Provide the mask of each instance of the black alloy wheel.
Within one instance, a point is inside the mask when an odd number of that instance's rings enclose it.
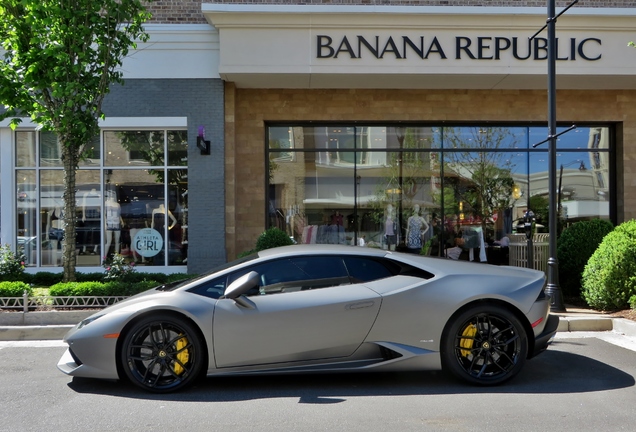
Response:
[[[476,305],[463,312],[447,325],[441,345],[441,355],[443,368],[460,378],[474,384],[485,385],[493,385],[502,383],[514,377],[522,368],[526,360],[528,352],[528,344],[527,335],[522,324],[515,315],[503,307],[496,305]]]
[[[202,345],[197,333],[190,323],[183,319],[176,316],[162,316],[154,315],[145,318],[135,324],[126,334],[122,344],[121,355],[121,363],[123,371],[132,383],[146,390],[159,393],[166,393],[180,389],[188,385],[200,375],[203,367],[203,358]]]

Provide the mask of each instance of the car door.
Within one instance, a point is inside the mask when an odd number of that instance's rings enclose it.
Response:
[[[296,257],[250,267],[242,272],[257,271],[261,276],[261,286],[258,294],[249,297],[252,307],[241,306],[232,299],[220,299],[215,308],[213,329],[215,358],[217,367],[238,367],[342,357],[350,356],[361,344],[372,327],[381,305],[381,296],[361,284],[350,284],[341,257]]]

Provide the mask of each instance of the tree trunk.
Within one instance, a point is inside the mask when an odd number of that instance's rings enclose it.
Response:
[[[76,224],[77,220],[76,203],[76,172],[79,160],[77,150],[71,147],[67,141],[60,137],[60,142],[62,149],[64,173],[64,191],[63,195],[64,201],[64,214],[65,216],[63,221],[65,234],[65,239],[63,251],[63,269],[64,273],[63,278],[64,282],[74,282],[76,279]]]

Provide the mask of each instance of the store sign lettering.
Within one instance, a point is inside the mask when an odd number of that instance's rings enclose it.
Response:
[[[338,40],[334,40],[330,35],[317,35],[317,58],[321,59],[346,57],[354,59],[370,56],[380,59],[388,58],[395,59],[406,59],[414,56],[424,60],[433,58],[445,60],[449,58],[448,52],[457,60],[467,59],[474,60],[501,60],[504,56],[512,57],[518,60],[547,60],[548,42],[546,38],[533,38],[535,39],[512,37],[475,37],[455,36],[454,46],[444,46],[437,37],[427,38],[420,35],[419,39],[406,36],[396,38],[390,37],[382,39],[378,36],[367,38],[359,35],[351,38],[345,36]],[[600,38],[578,38],[561,39],[557,38],[556,55],[557,60],[575,61],[579,59],[587,61],[599,61],[602,55],[599,48],[602,44]]]
[[[158,231],[151,228],[143,228],[134,236],[132,244],[135,252],[143,257],[152,257],[158,254],[163,249],[163,239],[161,235]]]

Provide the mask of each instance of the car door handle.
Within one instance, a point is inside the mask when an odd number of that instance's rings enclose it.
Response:
[[[376,303],[373,301],[361,301],[363,302],[350,303],[345,306],[345,310],[359,309],[371,307]]]

